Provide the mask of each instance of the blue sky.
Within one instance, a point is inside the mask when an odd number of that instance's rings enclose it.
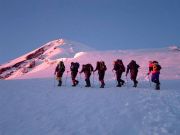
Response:
[[[180,45],[180,0],[12,0],[0,0],[0,63],[3,63],[15,58],[36,48],[47,42],[55,39],[62,38],[81,42],[100,50],[127,49],[150,48],[155,48],[166,47],[170,45]]]

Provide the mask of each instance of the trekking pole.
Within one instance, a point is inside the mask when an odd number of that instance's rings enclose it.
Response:
[[[128,79],[126,74],[126,79],[127,87],[128,89]]]
[[[81,82],[82,78],[81,77],[81,73],[79,73],[79,85],[81,89],[82,87]]]
[[[94,71],[93,73],[93,88],[94,86]]]
[[[65,82],[65,87],[66,85],[67,79],[69,71],[68,70],[66,75]]]
[[[115,80],[117,86],[118,81],[117,83],[116,76],[113,70],[112,70],[114,76],[114,80]]]
[[[93,76],[91,88],[92,87],[93,89],[94,85],[94,72],[93,75],[91,76]]]
[[[150,87],[151,87],[151,83],[149,75],[148,74],[148,78]]]
[[[100,81],[97,82],[99,82],[99,86],[101,86],[101,80],[99,80],[100,78],[98,77],[100,76],[97,72],[97,76],[98,80]]]

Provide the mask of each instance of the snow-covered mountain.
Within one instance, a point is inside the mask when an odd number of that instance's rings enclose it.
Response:
[[[66,40],[60,39],[48,43],[33,51],[7,63],[0,66],[0,77],[7,80],[0,80],[0,135],[75,135],[180,135],[180,126],[180,82],[180,52],[177,47],[173,47],[157,49],[123,50],[101,51],[97,51],[83,44]],[[98,78],[97,74],[93,74],[90,79],[93,87],[89,88],[85,88],[84,76],[78,75],[79,84],[75,87],[71,87],[71,77],[66,71],[62,78],[63,82],[61,87],[56,87],[57,83],[54,78],[54,70],[57,62],[61,60],[65,61],[66,70],[68,72],[71,61],[79,61],[81,65],[85,63],[91,63],[94,67],[97,61],[104,60],[108,68],[105,77],[106,84],[104,89],[99,88]],[[124,73],[122,77],[125,81],[125,85],[121,87],[116,87],[116,80],[112,68],[112,62],[117,59],[122,59],[126,66],[132,59],[136,60],[140,67],[138,75],[138,84],[137,88],[133,88],[129,76],[125,79]],[[158,60],[162,68],[160,77],[161,87],[160,91],[154,90],[154,85],[145,77],[148,69],[148,60]]]
[[[45,71],[43,70],[57,63],[59,59],[64,59],[64,60],[68,58],[74,58],[75,55],[80,52],[90,51],[94,50],[94,49],[80,43],[72,41],[62,39],[58,39],[47,43],[41,47],[16,59],[9,62],[5,64],[0,66],[0,79],[11,79],[16,78],[22,76],[31,72],[31,73],[39,71],[43,71],[41,72]]]
[[[175,45],[172,46],[171,47],[170,45],[169,50],[174,51],[180,51],[180,47]]]
[[[177,51],[178,47],[173,46],[173,47],[157,49],[150,49],[128,50],[123,50],[101,51],[97,51],[94,49],[83,44],[67,40],[62,39],[58,39],[50,42],[35,50],[16,59],[11,61],[8,63],[0,66],[0,78],[5,79],[19,79],[42,78],[48,78],[53,76],[54,69],[58,61],[62,60],[65,62],[66,70],[67,72],[69,69],[71,61],[78,61],[81,65],[87,63],[91,63],[95,67],[97,61],[104,60],[108,68],[106,75],[107,79],[111,79],[114,78],[114,74],[112,72],[112,64],[114,60],[118,59],[122,59],[125,65],[126,65],[133,59],[137,61],[141,68],[140,69],[138,77],[139,79],[144,80],[148,69],[148,60],[156,60],[160,62],[162,69],[161,78],[166,80],[171,79],[180,79],[180,51]]]

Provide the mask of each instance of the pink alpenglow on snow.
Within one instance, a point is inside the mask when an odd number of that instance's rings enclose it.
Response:
[[[125,50],[103,51],[98,51],[81,43],[76,42],[62,39],[58,39],[47,43],[39,48],[18,58],[0,66],[0,79],[20,79],[43,78],[52,78],[55,67],[58,61],[63,60],[67,69],[65,70],[69,70],[70,64],[73,61],[77,61],[81,64],[91,63],[95,67],[97,61],[102,60],[106,62],[107,68],[106,77],[105,75],[106,80],[114,78],[112,71],[113,66],[112,62],[117,59],[123,59],[125,66],[133,59],[140,65],[140,69],[138,75],[138,80],[147,80],[146,75],[148,72],[148,61],[153,60],[158,60],[162,67],[160,78],[165,80],[174,79],[180,79],[180,66],[178,61],[180,61],[180,52],[178,51],[174,51],[174,48],[177,50],[178,49],[174,47],[158,49],[150,49],[144,50],[146,49],[134,50]]]

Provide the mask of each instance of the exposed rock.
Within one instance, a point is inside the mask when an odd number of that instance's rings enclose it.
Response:
[[[39,57],[39,56],[43,54],[45,50],[43,49],[45,48],[41,48],[39,49],[33,53],[28,55],[26,58],[28,60]]]

